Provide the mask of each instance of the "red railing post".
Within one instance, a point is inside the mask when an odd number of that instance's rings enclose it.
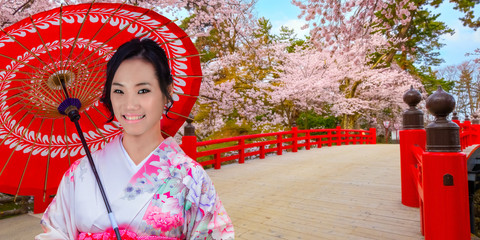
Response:
[[[376,128],[370,128],[369,131],[369,143],[372,144],[376,144]]]
[[[465,154],[460,152],[425,152],[423,158],[423,181],[424,197],[423,202],[425,239],[470,239],[469,199],[468,192],[468,186],[466,158]]]
[[[328,141],[327,143],[330,148],[332,145],[333,139],[333,135],[331,130],[330,129],[327,133],[327,140],[328,138],[327,142]]]
[[[195,135],[195,129],[193,125],[192,124],[193,120],[193,116],[191,114],[187,120],[187,124],[184,128],[184,135],[182,138],[182,142],[181,146],[186,155],[193,159],[193,160],[197,160],[197,139]]]
[[[420,200],[417,188],[417,183],[413,172],[411,171],[412,167],[419,168],[417,165],[417,161],[413,152],[413,147],[418,146],[424,150],[426,146],[426,134],[423,122],[423,112],[415,107],[420,102],[422,97],[420,92],[412,88],[404,94],[403,98],[404,102],[408,104],[410,108],[403,113],[403,130],[400,131],[400,148],[401,184],[402,204],[411,207],[420,207]],[[372,129],[370,129],[370,134],[372,134]]]
[[[242,138],[238,140],[240,141],[239,142],[238,144],[240,148],[238,151],[239,151],[239,163],[242,164],[244,163],[245,159],[244,155],[245,145],[245,140],[246,139]]]
[[[282,133],[279,133],[277,136],[277,155],[282,155],[283,150],[282,147],[283,143],[282,145]]]
[[[426,140],[426,133],[424,129],[410,129],[406,130],[401,130],[399,134],[400,135],[400,139],[401,181],[401,193],[402,198],[401,202],[406,206],[413,207],[419,207],[419,197],[417,187],[417,183],[413,174],[411,170],[411,166],[417,166],[417,161],[414,154],[412,150],[414,146],[418,146],[425,150]]]
[[[350,138],[351,136],[350,131],[346,130],[344,131],[345,145],[349,145],[350,143]]]
[[[260,148],[260,159],[264,159],[265,157],[265,145],[261,145]]]
[[[221,167],[221,153],[219,152],[217,153],[215,153],[214,156],[215,161],[214,168],[215,169],[220,169]]]
[[[320,137],[318,139],[317,137],[316,145],[317,143],[317,148],[321,148],[322,146],[322,135],[316,135]]]
[[[342,142],[341,135],[342,137],[341,131],[341,129],[342,131],[341,126],[337,126],[336,129],[336,140],[337,146],[341,146],[341,140]]]
[[[306,150],[310,150],[310,131],[307,131],[305,137],[306,135],[306,144],[305,148]]]
[[[196,159],[197,151],[197,145],[196,147],[197,140],[196,136],[183,136],[182,139],[182,144],[181,146],[186,155],[193,159],[194,160],[198,160]]]
[[[472,136],[473,134],[470,120],[467,115],[466,117],[462,125],[463,125],[463,131],[466,135],[466,141],[464,147],[465,145],[465,148],[469,146],[473,145]]]
[[[298,129],[295,125],[293,128],[292,126],[292,152],[297,152],[298,150]]]
[[[473,134],[472,138],[473,144],[479,144],[480,142],[479,134],[480,132],[480,125],[476,124],[474,124],[471,126],[472,132],[472,136]]]
[[[427,152],[423,153],[422,172],[423,200],[423,216],[425,239],[452,239],[465,240],[470,239],[470,227],[468,187],[467,168],[467,162],[465,154],[461,152],[461,147],[459,139],[459,129],[458,125],[447,119],[448,114],[453,111],[455,104],[455,100],[452,95],[445,92],[440,88],[427,99],[426,104],[427,109],[434,115],[436,119],[426,127],[427,140],[426,147]]]

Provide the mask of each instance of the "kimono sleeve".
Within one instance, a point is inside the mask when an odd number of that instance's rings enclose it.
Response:
[[[202,166],[197,166],[191,169],[191,174],[188,175],[185,182],[189,190],[187,195],[185,208],[186,212],[186,217],[185,221],[186,227],[186,239],[220,239],[224,240],[229,239],[234,239],[234,232],[233,225],[214,187],[212,182],[205,171]]]
[[[75,185],[73,173],[75,168],[80,161],[76,161],[65,174],[61,181],[56,195],[44,213],[41,223],[44,233],[40,234],[35,237],[35,240],[42,240],[77,239],[78,234],[74,220],[74,215],[72,206],[74,205],[74,191]]]

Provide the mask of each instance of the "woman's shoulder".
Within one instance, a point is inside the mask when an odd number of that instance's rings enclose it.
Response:
[[[72,182],[74,178],[74,176],[79,174],[79,172],[84,172],[87,170],[84,168],[88,167],[88,159],[86,155],[84,155],[84,156],[77,160],[72,163],[65,173],[64,176],[70,178]],[[108,143],[102,148],[95,151],[91,153],[94,162],[98,162],[98,159],[102,159],[103,157],[111,152],[116,152],[118,147],[118,143],[120,138],[120,136],[118,136]]]
[[[184,173],[183,177],[190,175],[194,172],[198,174],[206,175],[206,173],[202,166],[197,162],[187,155],[173,138],[168,138],[164,140],[165,146],[161,150],[167,157],[172,169],[178,169],[179,171]]]

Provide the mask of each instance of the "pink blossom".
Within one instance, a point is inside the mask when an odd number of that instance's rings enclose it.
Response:
[[[157,229],[161,229],[162,232],[166,232],[171,230],[182,225],[183,225],[183,218],[180,213],[172,216],[169,212],[162,212],[162,209],[155,206],[152,207],[147,213],[144,218],[145,221],[150,225]]]

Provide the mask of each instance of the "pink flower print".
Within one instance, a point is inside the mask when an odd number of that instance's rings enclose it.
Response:
[[[112,229],[107,230],[107,231],[99,233],[85,233],[83,232],[79,234],[78,240],[115,240],[117,239],[115,233]],[[120,233],[122,240],[136,240],[141,238],[138,238],[136,233],[128,231],[122,230],[120,230]]]
[[[169,212],[174,215],[182,212],[182,209],[179,204],[179,200],[176,198],[171,196],[169,191],[160,196],[161,207],[161,211],[165,212]]]
[[[183,225],[183,218],[180,213],[172,216],[169,212],[162,212],[160,208],[153,206],[143,219],[147,222],[147,224],[152,226],[156,229],[160,229],[163,232],[171,231],[170,230]]]
[[[182,169],[178,167],[187,162],[187,158],[183,155],[179,154],[175,154],[175,155],[169,157],[169,159],[171,166],[177,167],[178,169]]]
[[[217,229],[212,236],[213,236],[214,239],[228,239],[232,238],[233,240],[233,235],[234,233],[230,218],[229,218],[221,201],[218,201],[215,206],[215,211],[214,211],[212,220],[209,222],[208,227],[210,229]]]
[[[75,181],[74,180],[74,174],[73,174],[76,168],[77,168],[81,161],[79,160],[78,160],[71,164],[71,165],[67,171],[66,171],[64,176],[67,177],[69,177],[71,182]]]

